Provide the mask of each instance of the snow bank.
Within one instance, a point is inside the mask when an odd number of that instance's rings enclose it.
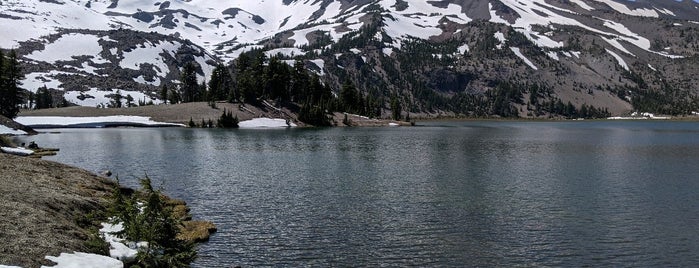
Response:
[[[121,115],[117,116],[87,117],[72,117],[50,116],[24,116],[18,117],[14,120],[22,124],[37,128],[71,127],[94,128],[121,126],[142,126],[155,127],[176,126],[185,127],[181,124],[167,123],[152,121],[150,117],[136,116],[126,116]]]
[[[103,228],[99,230],[105,241],[110,244],[110,248],[109,252],[111,257],[117,260],[131,260],[135,259],[138,252],[138,250],[130,247],[122,243],[122,239],[113,234],[123,230],[123,225],[120,223],[116,224],[102,223]]]
[[[298,126],[296,124],[289,122],[287,125],[287,121],[284,119],[260,118],[255,118],[255,119],[243,121],[239,123],[239,128],[277,128],[294,127]]]
[[[27,133],[25,131],[13,129],[5,126],[4,125],[0,125],[0,134],[20,135],[26,135]]]
[[[0,151],[1,151],[4,153],[14,154],[15,155],[26,156],[34,154],[34,151],[27,149],[19,147],[15,148],[9,147],[0,147]]]
[[[58,263],[54,266],[43,266],[41,267],[68,268],[86,268],[90,267],[111,268],[122,268],[123,264],[121,261],[105,256],[95,254],[76,252],[72,254],[66,253],[61,253],[58,257],[50,256],[46,256],[46,259]]]

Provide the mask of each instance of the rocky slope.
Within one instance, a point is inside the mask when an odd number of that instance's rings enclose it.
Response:
[[[606,109],[614,115],[634,110],[682,114],[697,109],[699,48],[699,3],[692,1],[536,0],[450,0],[436,1],[414,0],[330,0],[220,1],[198,0],[181,1],[99,0],[6,0],[0,7],[1,48],[18,48],[24,61],[26,76],[24,87],[32,92],[44,84],[76,105],[94,106],[108,102],[117,89],[137,99],[157,102],[157,88],[164,84],[173,85],[182,65],[190,60],[197,63],[200,81],[206,80],[215,62],[229,62],[245,51],[263,48],[268,56],[278,55],[287,60],[302,58],[308,68],[322,75],[323,81],[338,89],[344,80],[352,80],[363,93],[384,101],[396,96],[412,112],[543,117],[559,110],[555,104],[569,102],[578,110],[585,104]],[[505,109],[499,102],[498,97],[506,99]]]

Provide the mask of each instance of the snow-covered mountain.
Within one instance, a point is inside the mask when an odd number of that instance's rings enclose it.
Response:
[[[254,49],[266,49],[268,55],[281,55],[289,59],[300,56],[330,84],[339,85],[342,79],[351,78],[367,95],[374,87],[386,89],[379,96],[401,95],[407,104],[414,104],[416,110],[429,110],[432,105],[424,102],[425,90],[446,98],[465,92],[482,93],[494,88],[497,81],[515,79],[523,84],[536,83],[547,86],[554,97],[579,105],[587,103],[609,108],[616,113],[631,109],[630,100],[639,96],[641,90],[664,90],[668,88],[695,94],[699,91],[696,65],[699,46],[699,4],[693,1],[649,0],[382,0],[171,0],[3,0],[0,5],[0,48],[17,48],[25,63],[28,74],[23,87],[33,92],[40,86],[64,90],[69,101],[84,105],[95,105],[99,97],[87,102],[83,95],[104,95],[115,89],[144,93],[143,97],[156,97],[153,93],[160,85],[173,83],[183,62],[194,60],[200,67],[200,80],[206,80],[216,62],[231,62],[241,53]],[[519,106],[521,116],[531,111],[524,103]]]

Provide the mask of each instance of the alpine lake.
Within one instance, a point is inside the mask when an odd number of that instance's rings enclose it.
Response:
[[[417,127],[254,129],[124,128],[90,129],[62,129],[20,139],[24,142],[35,141],[42,147],[60,147],[59,155],[45,158],[96,172],[111,169],[125,186],[138,187],[138,178],[147,175],[167,194],[190,204],[194,218],[214,221],[219,231],[199,247],[199,257],[192,267],[272,267],[338,266],[499,267],[503,266],[690,267],[699,266],[699,122],[651,121],[512,122],[492,121],[437,121],[419,122]]]

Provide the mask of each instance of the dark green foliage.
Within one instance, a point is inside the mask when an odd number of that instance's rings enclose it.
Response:
[[[120,108],[122,107],[122,103],[123,95],[122,95],[120,90],[117,90],[117,92],[111,96],[112,100],[110,100],[110,104],[108,106],[111,108]]]
[[[134,106],[133,100],[134,101],[133,97],[129,94],[128,93],[125,99],[126,101],[126,107],[130,107]]]
[[[348,119],[348,115],[346,114],[344,114],[344,116],[343,121],[342,121],[344,125],[349,126],[353,125],[351,124],[351,120]]]
[[[309,100],[303,104],[299,112],[298,119],[301,121],[311,125],[318,126],[330,126],[331,124],[330,120],[327,115],[326,110],[321,104],[314,104]]]
[[[342,111],[358,114],[365,114],[364,100],[361,94],[357,90],[353,83],[349,80],[346,80],[342,86],[340,93],[340,100]]]
[[[196,257],[196,252],[192,243],[176,239],[181,222],[173,216],[171,207],[165,205],[164,197],[160,191],[153,188],[150,179],[146,176],[141,182],[142,188],[141,193],[127,196],[121,188],[117,186],[113,191],[110,211],[115,221],[123,223],[124,230],[117,235],[129,241],[140,241],[147,242],[148,246],[140,248],[133,267],[187,267]]]
[[[163,100],[164,104],[167,104],[168,100],[168,92],[169,92],[168,88],[164,83],[161,88],[160,95],[161,99]]]
[[[209,82],[209,91],[208,95],[210,101],[223,100],[236,99],[235,92],[233,89],[233,79],[231,74],[229,70],[222,64],[218,64],[212,73],[211,78]]]
[[[52,108],[54,107],[53,102],[53,98],[49,90],[46,86],[42,86],[44,87],[39,88],[35,96],[35,109],[41,109]]]
[[[191,118],[190,116],[190,119],[188,123],[188,127],[192,128],[195,127],[196,127],[195,121],[194,123],[192,116]]]
[[[180,79],[180,83],[181,101],[186,103],[187,102],[194,102],[202,100],[203,96],[203,93],[200,86],[197,81],[196,71],[196,67],[193,62],[189,62],[182,68]]]
[[[14,50],[11,50],[7,57],[7,59],[0,51],[0,115],[10,118],[16,117],[19,112],[19,107],[23,102],[23,98],[19,89],[20,81],[23,77],[17,56]]]
[[[686,90],[680,90],[665,84],[662,89],[663,90],[639,89],[633,90],[631,102],[635,110],[642,112],[646,112],[676,116],[679,115],[687,115],[699,109],[699,98],[695,96]],[[630,89],[626,88],[624,91],[629,90]]]
[[[236,115],[235,117],[234,117],[231,111],[227,111],[225,108],[220,118],[218,119],[217,123],[217,127],[222,128],[238,128],[239,126],[239,121]]]
[[[397,121],[401,120],[402,107],[400,101],[395,97],[394,96],[391,100],[391,107],[392,115],[392,119]]]

